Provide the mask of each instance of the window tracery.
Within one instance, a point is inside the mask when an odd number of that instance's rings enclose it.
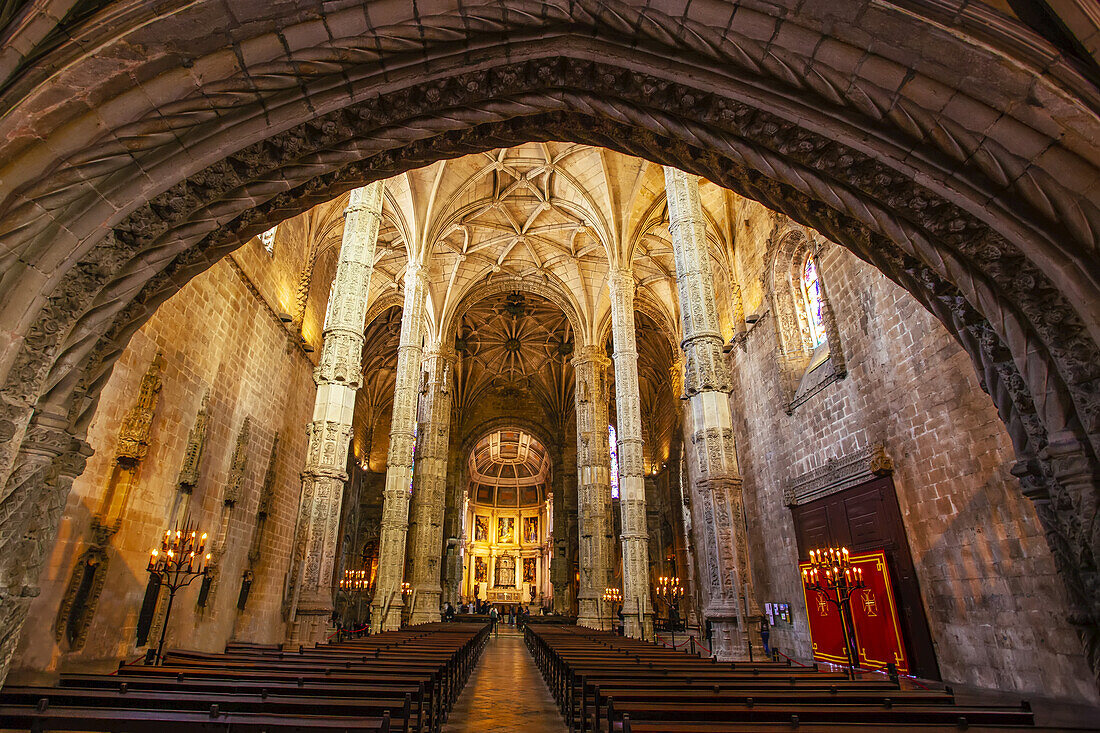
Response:
[[[806,254],[802,268],[801,288],[806,319],[809,329],[811,345],[815,348],[823,343],[826,339],[826,333],[823,313],[824,309],[821,292],[821,286],[816,263],[813,254]]]
[[[278,225],[276,225],[267,230],[260,235],[260,241],[268,255],[273,257],[274,253],[274,243]]]
[[[614,425],[609,424],[608,428],[609,436],[610,472],[610,479],[611,497],[615,499],[619,498],[619,470],[617,448],[617,435]]]
[[[833,382],[847,375],[839,337],[827,293],[827,273],[823,273],[821,262],[830,245],[815,233],[788,223],[778,225],[773,235],[767,258],[768,265],[766,286],[777,337],[777,364],[787,412],[791,412],[800,404]]]

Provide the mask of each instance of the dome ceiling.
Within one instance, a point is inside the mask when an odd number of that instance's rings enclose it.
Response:
[[[538,506],[545,498],[545,486],[549,478],[549,459],[546,449],[539,440],[528,433],[518,429],[501,429],[483,436],[476,444],[469,458],[470,496],[473,502],[480,505],[489,505],[501,508]]]

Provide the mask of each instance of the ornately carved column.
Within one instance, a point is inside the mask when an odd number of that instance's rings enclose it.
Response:
[[[441,588],[441,561],[443,550],[443,530],[451,406],[451,393],[453,354],[442,352],[437,346],[425,357],[428,379],[422,413],[425,419],[420,425],[419,444],[416,460],[411,512],[413,520],[411,582],[415,599],[410,618],[410,624],[426,623],[440,620]]]
[[[305,467],[302,472],[302,490],[291,570],[288,637],[294,643],[320,642],[329,624],[333,607],[332,578],[343,489],[347,479],[346,466],[356,391],[361,383],[361,359],[365,316],[382,203],[381,181],[353,191],[345,215],[344,230],[336,273],[330,292],[320,359],[313,376],[317,386],[313,418],[307,429],[309,440]]]
[[[612,535],[609,450],[608,443],[608,399],[605,373],[608,361],[600,346],[584,346],[572,360],[576,378],[575,400],[577,429],[578,507],[579,547],[578,625],[600,629],[608,629],[611,609],[605,609],[602,597],[611,577]],[[564,524],[564,515],[554,519]]]
[[[549,570],[549,577],[553,592],[553,613],[566,614],[569,608],[568,599],[569,574],[568,527],[566,515],[565,485],[561,444],[550,446],[552,465],[554,466],[552,482],[553,502],[552,508],[553,528],[551,543],[553,554]]]
[[[673,168],[664,168],[679,296],[685,358],[684,391],[690,402],[692,445],[698,470],[694,490],[695,500],[701,504],[705,541],[701,550],[705,557],[703,582],[706,587],[704,613],[714,623],[714,652],[721,658],[747,657],[751,634],[746,633],[750,619],[759,615],[754,592],[747,543],[741,483],[737,461],[729,397],[732,387],[722,348],[723,340],[718,323],[716,301],[697,178]]]
[[[619,493],[622,522],[623,596],[624,634],[631,637],[653,639],[653,608],[649,592],[648,533],[644,480],[643,447],[634,309],[634,278],[630,268],[612,270],[609,276],[609,289],[611,294],[618,437]]]
[[[403,601],[401,593],[404,571],[414,450],[416,437],[417,402],[422,356],[421,335],[426,305],[427,273],[413,261],[405,273],[405,295],[397,363],[395,392],[392,415],[379,551],[379,561],[374,596],[371,603],[371,631],[400,629]]]
[[[50,405],[35,409],[3,490],[4,502],[0,516],[0,685],[5,679],[32,601],[39,593],[39,575],[44,560],[56,538],[62,512],[74,479],[81,473],[92,450],[86,442],[74,436],[65,409]]]

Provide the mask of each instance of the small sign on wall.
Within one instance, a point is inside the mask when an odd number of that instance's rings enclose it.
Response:
[[[772,603],[765,603],[765,614],[768,619],[769,625],[775,626],[780,625],[791,626],[793,622],[789,603],[770,602]]]

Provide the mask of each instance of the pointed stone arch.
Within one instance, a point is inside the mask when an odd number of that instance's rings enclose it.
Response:
[[[1035,501],[1094,670],[1100,670],[1100,347],[1100,285],[1095,266],[1100,215],[1095,140],[1100,139],[1099,94],[1073,66],[1048,63],[1058,52],[1022,27],[975,27],[966,13],[954,28],[888,6],[864,10],[895,43],[867,50],[860,21],[842,21],[834,3],[821,0],[768,11],[730,3],[697,3],[675,18],[642,2],[498,0],[472,5],[443,3],[431,17],[394,14],[384,25],[359,6],[330,11],[308,0],[289,11],[274,5],[245,31],[258,51],[247,64],[225,63],[221,37],[197,39],[183,52],[162,50],[96,75],[88,60],[121,58],[120,47],[166,49],[171,27],[220,27],[218,6],[199,0],[184,17],[124,13],[99,27],[89,18],[73,36],[33,50],[40,60],[3,79],[0,96],[7,131],[0,155],[11,171],[0,190],[0,234],[7,246],[0,295],[8,337],[0,364],[0,471],[6,532],[0,583],[20,619],[59,519],[56,508],[86,460],[85,431],[113,363],[135,331],[188,280],[275,222],[365,183],[450,156],[531,140],[565,140],[600,145],[696,173],[789,216],[875,265],[937,316],[968,351],[1013,440],[1024,492]],[[142,87],[141,102],[115,105],[116,118],[97,117],[80,101],[57,107],[38,95],[97,78],[84,97],[109,105],[123,77]],[[913,38],[939,42],[945,66],[924,63]],[[9,656],[17,626],[0,627],[0,660]],[[501,33],[529,39],[521,49],[497,43]]]

